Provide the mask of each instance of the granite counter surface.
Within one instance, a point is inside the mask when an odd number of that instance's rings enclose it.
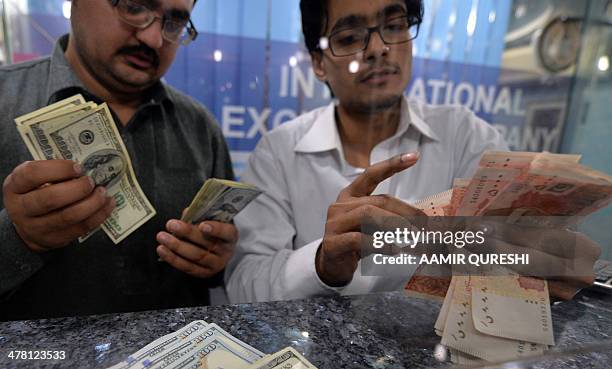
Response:
[[[118,362],[156,338],[176,330],[194,320],[214,322],[238,338],[268,354],[290,345],[302,353],[320,369],[335,368],[379,368],[383,369],[445,367],[433,358],[433,352],[440,339],[432,329],[440,307],[438,302],[407,297],[400,292],[347,297],[325,297],[293,301],[174,309],[170,310],[0,323],[0,368],[105,368]],[[555,304],[552,308],[557,349],[565,349],[587,344],[607,341],[612,338],[612,297],[589,292],[580,294],[572,301]],[[592,353],[535,365],[542,368],[612,368],[612,350],[601,353]],[[66,360],[10,360],[7,354],[12,350],[66,350]]]

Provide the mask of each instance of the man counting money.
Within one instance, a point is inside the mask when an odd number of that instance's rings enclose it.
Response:
[[[262,139],[251,158],[242,179],[265,192],[235,219],[241,237],[225,277],[231,301],[276,300],[337,293],[347,294],[399,289],[405,285],[416,267],[407,271],[404,278],[362,276],[361,271],[361,224],[364,216],[418,216],[418,211],[407,204],[452,188],[454,178],[470,178],[485,150],[507,151],[508,147],[498,132],[465,108],[450,106],[435,107],[403,98],[403,92],[411,79],[412,42],[417,36],[424,12],[421,0],[301,0],[303,34],[316,76],[328,85],[336,99],[334,103],[301,116],[277,129]],[[598,253],[598,246],[581,237],[584,254],[594,261]],[[578,285],[558,291],[558,297],[570,298]],[[551,255],[551,259],[560,263],[575,256],[571,251],[566,255]],[[570,232],[560,231],[552,238],[577,238]],[[540,243],[536,239],[524,240],[517,247]]]
[[[207,288],[222,283],[221,273],[232,253],[237,234],[234,225],[212,222],[191,225],[176,220],[205,180],[212,177],[232,179],[233,175],[226,145],[213,117],[200,104],[159,81],[174,60],[178,48],[191,42],[198,35],[189,17],[195,0],[76,0],[72,2],[71,34],[60,38],[51,57],[3,68],[0,72],[0,110],[3,114],[0,123],[0,179],[4,182],[0,216],[0,319],[7,320],[127,311],[208,304]],[[125,163],[117,157],[99,165],[80,165],[68,160],[33,161],[14,126],[13,119],[78,93],[99,104],[105,101],[111,109],[142,190],[158,214],[116,246],[103,232],[96,232],[81,245],[76,240],[101,226],[116,206],[103,185],[109,185]]]

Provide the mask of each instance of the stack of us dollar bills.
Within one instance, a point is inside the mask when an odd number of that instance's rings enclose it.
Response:
[[[156,215],[155,210],[143,192],[137,180],[128,154],[109,109],[105,103],[100,105],[85,101],[81,94],[69,98],[15,119],[16,126],[34,160],[43,160],[62,159],[75,161],[82,166],[84,174],[91,177],[97,186],[104,186],[107,190],[107,194],[115,199],[116,207],[110,217],[100,227],[116,245]],[[80,238],[81,243],[96,231]]]
[[[197,193],[189,206],[184,213],[181,220],[190,223],[198,223],[204,220],[212,220],[227,223],[231,222],[234,217],[238,213],[252,201],[262,193],[259,189],[251,185],[226,180],[216,179],[208,179]]]
[[[100,105],[92,102],[86,102],[82,95],[76,95],[15,119],[16,127],[34,159],[39,160],[65,159],[77,162],[83,167],[84,175],[90,176],[97,186],[104,186],[107,190],[108,195],[115,199],[116,208],[108,219],[100,227],[116,245],[154,216],[156,212],[139,185],[128,154],[109,109],[105,103]],[[182,221],[193,223],[208,220],[231,222],[233,217],[261,193],[256,187],[227,180],[209,179],[203,185],[184,214]],[[95,231],[80,238],[81,243],[92,235]]]
[[[288,368],[301,369],[317,369],[311,363],[294,349],[289,347],[270,355],[265,354],[233,336],[215,324],[199,320],[191,323],[177,331],[164,336],[156,340],[129,356],[125,360],[107,369],[159,369],[163,368],[172,369],[206,369],[264,369]]]
[[[541,225],[553,224],[566,226],[577,222],[581,218],[607,206],[612,200],[612,177],[606,174],[579,164],[580,156],[544,153],[512,152],[485,152],[472,179],[456,179],[452,190],[431,197],[414,204],[429,216],[491,216],[500,217],[510,224],[521,224],[521,219],[541,219]],[[435,326],[436,333],[442,337],[442,344],[450,349],[452,361],[459,364],[470,365],[482,360],[495,362],[541,354],[554,343],[548,284],[547,280],[517,275],[509,271],[504,271],[498,275],[463,275],[446,278],[417,276],[412,279],[406,287],[408,295],[428,295],[434,298],[443,298],[443,304]]]

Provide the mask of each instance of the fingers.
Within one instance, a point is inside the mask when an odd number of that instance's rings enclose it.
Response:
[[[414,165],[418,160],[418,153],[410,153],[394,157],[385,161],[373,165],[367,168],[365,172],[358,177],[348,186],[341,192],[338,198],[339,200],[370,195],[381,182],[395,174],[404,170]]]
[[[175,254],[185,259],[195,263],[201,266],[208,266],[210,260],[206,260],[210,254],[205,247],[200,247],[166,232],[160,232],[157,236],[157,240],[161,245],[165,246]]]
[[[60,182],[75,178],[80,176],[82,171],[81,166],[70,160],[46,160],[44,161],[31,161],[25,162],[14,169],[5,182],[5,188],[14,193],[20,194],[24,194],[38,188],[46,183],[51,183]]]
[[[190,241],[195,244],[203,247],[214,254],[223,255],[233,250],[238,237],[238,233],[234,225],[216,222],[204,222],[197,226],[177,220],[169,220],[166,226],[168,231],[178,238]]]
[[[348,232],[340,234],[328,236],[325,239],[325,250],[327,255],[331,258],[338,258],[350,253],[357,255],[361,255],[361,238],[363,234],[359,232]]]
[[[563,229],[557,229],[545,227],[535,227],[512,224],[496,223],[491,224],[487,223],[486,226],[492,228],[489,232],[491,238],[499,239],[511,244],[532,249],[536,249],[548,254],[569,259],[579,257],[597,259],[600,251],[599,246],[584,236],[578,233]]]
[[[361,231],[362,224],[366,217],[377,219],[398,217],[398,214],[377,207],[372,205],[363,205],[348,212],[339,214],[326,222],[326,233],[329,232],[337,234],[352,231]]]
[[[362,234],[357,232],[353,232],[336,235],[326,235],[315,257],[315,265],[316,271],[319,277],[326,285],[339,287],[347,285],[352,278],[360,259],[360,245]]]
[[[114,204],[114,200],[106,197],[106,190],[99,186],[90,196],[67,207],[35,220],[42,222],[50,229],[55,228],[62,228],[85,222],[109,205],[110,203]]]
[[[79,237],[83,236],[100,226],[111,214],[115,207],[115,203],[113,199],[107,199],[103,207],[94,212],[88,217],[78,223],[67,226],[61,223],[51,226],[47,219],[43,218],[34,218],[28,226],[30,230],[36,234],[45,233],[45,243],[37,243],[38,251],[43,251],[65,246]]]
[[[156,250],[160,258],[167,263],[178,270],[195,277],[202,278],[207,278],[215,274],[212,270],[204,267],[200,265],[194,263],[184,258],[178,254],[172,251],[168,245],[159,245]]]
[[[47,214],[55,210],[63,208],[69,205],[86,198],[94,191],[95,184],[90,177],[83,177],[66,181],[41,188],[30,192],[23,195],[21,200],[25,215],[33,217]],[[97,191],[103,190],[101,187]]]
[[[166,226],[171,233],[161,232],[156,236],[161,248],[157,251],[163,259],[176,268],[188,274],[201,277],[213,275],[222,270],[233,253],[234,247],[237,237],[237,232],[234,225],[215,222],[205,222],[197,226],[177,220],[169,220]]]
[[[579,285],[553,280],[548,280],[549,293],[551,297],[562,300],[570,300],[583,288],[587,285]]]
[[[203,232],[206,237],[210,239],[216,239],[220,240],[224,243],[229,244],[235,244],[238,239],[238,232],[236,227],[232,224],[213,221],[206,221],[201,223],[198,227],[201,232]]]
[[[83,236],[99,227],[112,213],[115,208],[115,203],[114,199],[107,199],[103,207],[84,220],[67,228],[60,231],[59,233],[70,242],[79,237]]]
[[[216,253],[211,252],[205,248],[184,240],[165,232],[161,232],[157,235],[157,239],[161,244],[157,250],[160,257],[175,268],[193,276],[204,278],[215,274],[221,271],[231,256],[233,251],[225,245],[219,245],[222,247],[215,247],[219,244],[212,244],[210,249],[218,249]],[[197,228],[188,224],[196,232],[200,232]],[[183,228],[182,232],[191,232]]]
[[[514,245],[504,241],[493,239],[487,239],[487,252],[494,254],[529,254],[529,264],[516,264],[509,267],[522,275],[536,276],[548,278],[553,277],[573,283],[584,284],[589,280],[592,273],[593,263],[592,261],[579,258],[566,258],[554,255],[535,249]]]

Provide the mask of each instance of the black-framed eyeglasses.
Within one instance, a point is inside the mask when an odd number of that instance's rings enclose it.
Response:
[[[140,2],[133,0],[111,0],[111,3],[115,9],[117,14],[122,21],[134,27],[141,29],[145,29],[158,19],[162,22],[162,37],[166,40],[172,43],[180,43],[186,46],[197,38],[198,33],[190,19],[179,21],[164,17],[158,17],[155,11]]]
[[[341,57],[353,55],[358,53],[367,49],[372,33],[378,32],[385,44],[389,45],[405,43],[415,39],[418,35],[419,29],[419,23],[412,22],[409,16],[404,16],[396,17],[388,20],[374,27],[358,27],[342,30],[335,32],[329,36],[327,45],[334,56]]]

